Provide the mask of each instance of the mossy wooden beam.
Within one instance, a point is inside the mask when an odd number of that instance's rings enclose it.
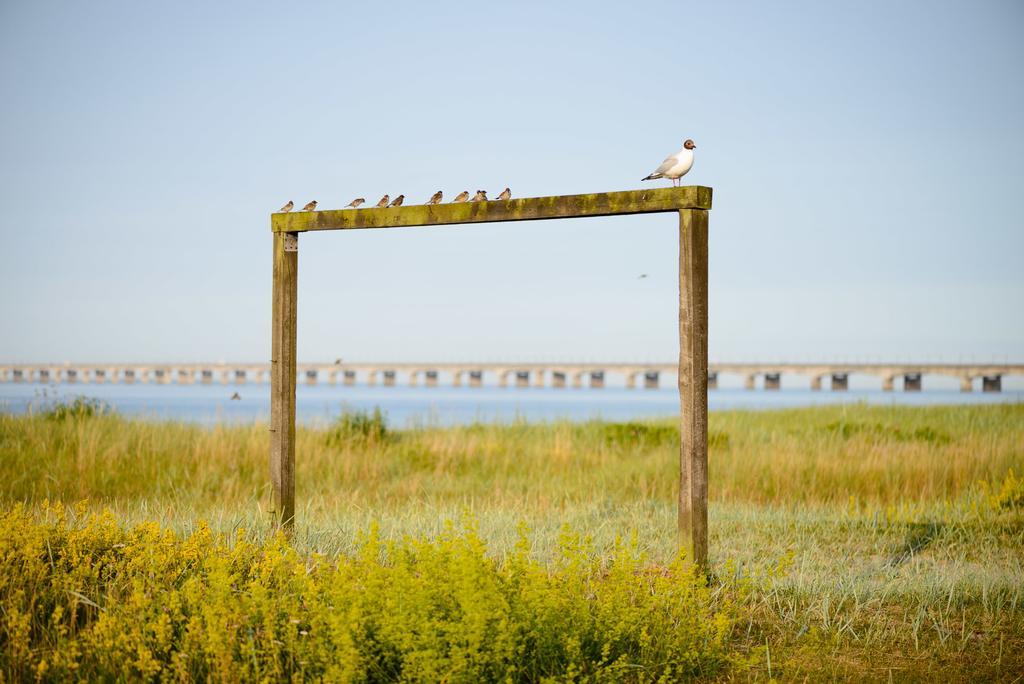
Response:
[[[346,209],[309,212],[277,213],[272,215],[272,230],[276,232],[295,233],[307,231],[409,227],[496,222],[621,215],[666,212],[692,209],[709,210],[712,203],[712,188],[700,186],[680,187],[574,195],[513,199],[505,201],[469,202],[435,205],[413,205],[394,208]]]

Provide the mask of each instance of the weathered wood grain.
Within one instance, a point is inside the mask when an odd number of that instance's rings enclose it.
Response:
[[[680,467],[678,521],[680,544],[688,559],[703,568],[707,567],[708,546],[707,511],[708,474],[707,465],[708,299],[708,212],[703,210],[681,210],[680,215],[679,244],[680,263],[679,276],[679,326],[680,348],[678,378],[680,401]]]
[[[277,213],[272,215],[272,231],[289,232],[431,226],[441,225],[606,216],[666,212],[687,209],[711,209],[712,188],[700,186],[681,187],[576,195],[513,199],[505,201],[471,202],[436,205],[415,205],[392,208],[345,209],[308,212]]]
[[[275,233],[273,237],[272,344],[271,373],[271,437],[270,460],[274,521],[290,534],[293,528],[295,511],[295,412],[297,369],[296,345],[297,341],[297,292],[298,238],[295,234]]]

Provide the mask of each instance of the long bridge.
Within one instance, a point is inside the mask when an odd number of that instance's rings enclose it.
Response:
[[[480,387],[487,384],[505,387],[603,388],[607,377],[613,375],[624,381],[626,388],[658,388],[663,376],[676,376],[677,363],[536,363],[328,362],[297,364],[298,381],[309,385],[324,383],[352,386],[356,384],[394,386],[402,380],[412,386],[437,387],[443,375],[454,386]],[[899,378],[905,391],[921,391],[924,376],[944,376],[959,379],[961,391],[970,392],[977,387],[986,392],[1001,392],[1003,376],[1024,375],[1024,364],[858,363],[709,363],[708,389],[717,389],[720,375],[742,376],[746,389],[779,390],[783,375],[797,375],[809,378],[811,390],[821,390],[826,379],[833,391],[847,390],[850,376],[856,374],[878,377],[882,390],[893,391]],[[0,364],[0,382],[29,383],[80,383],[237,384],[270,382],[270,363],[70,363]]]

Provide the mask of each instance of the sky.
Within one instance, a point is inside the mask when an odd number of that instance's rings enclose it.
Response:
[[[1014,0],[982,2],[452,3],[13,2],[0,1],[0,361],[266,361],[270,350],[271,213],[288,200],[339,209],[355,197],[406,194],[407,203],[424,202],[433,192],[511,188],[515,197],[638,189],[643,178],[688,137],[697,142],[696,161],[684,183],[711,186],[709,348],[711,361],[1024,361],[1024,77],[1024,3]],[[642,216],[306,235],[299,238],[299,360],[669,361],[678,354],[678,221],[672,213]]]

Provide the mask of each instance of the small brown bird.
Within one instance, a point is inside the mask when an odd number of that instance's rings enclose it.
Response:
[[[308,204],[304,206],[303,211],[313,211],[316,209],[317,205],[317,201],[312,201],[308,203]]]
[[[292,210],[294,206],[293,201],[289,201],[279,209],[279,213],[286,213]]]
[[[503,201],[511,199],[511,192],[509,187],[507,187],[498,195],[497,200]]]
[[[440,203],[442,199],[443,195],[442,191],[440,190],[432,195],[430,199],[425,204],[431,205],[435,205]]]
[[[389,194],[385,194],[381,199],[376,205],[377,208],[382,208],[387,207],[390,200]]]
[[[389,206],[392,207],[399,207],[403,204],[404,200],[404,195],[400,195],[391,202]]]
[[[345,208],[357,208],[365,202],[365,199],[360,197],[353,200]]]
[[[482,190],[478,190],[472,199],[473,202],[487,201],[486,191]]]
[[[467,201],[469,195],[468,191],[463,191],[456,196],[452,201],[452,203],[458,203]]]

